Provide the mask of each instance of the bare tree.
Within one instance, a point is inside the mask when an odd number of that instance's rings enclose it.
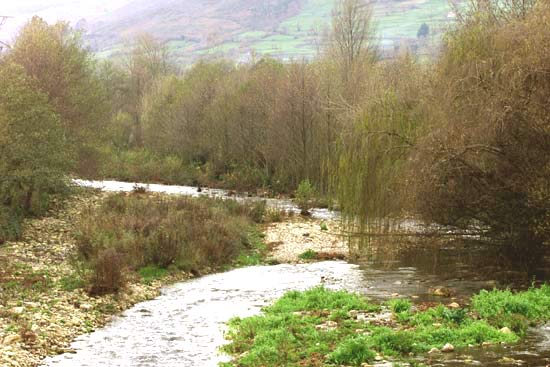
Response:
[[[143,142],[142,131],[142,123],[141,119],[143,99],[145,95],[151,88],[154,82],[162,76],[168,74],[170,70],[169,57],[167,49],[165,45],[157,41],[149,35],[143,33],[136,41],[129,56],[126,60],[125,65],[128,75],[128,79],[127,108],[134,121],[134,130],[130,140],[130,145],[141,146]]]
[[[361,60],[367,58],[373,58],[376,54],[376,50],[371,39],[373,35],[372,10],[371,4],[361,0],[339,0],[333,11],[332,18],[332,30],[330,47],[341,64],[342,69],[345,81],[348,80],[356,64]]]

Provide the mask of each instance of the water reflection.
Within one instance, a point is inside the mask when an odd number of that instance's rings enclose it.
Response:
[[[542,249],[531,251],[514,246],[496,245],[479,241],[457,237],[436,238],[436,237],[402,236],[404,237],[389,237],[377,240],[369,246],[361,249],[359,263],[365,275],[365,282],[375,290],[380,289],[376,294],[382,297],[395,293],[418,296],[423,300],[433,300],[432,289],[439,287],[451,288],[459,298],[466,298],[482,289],[497,287],[501,288],[524,289],[534,284],[550,280],[550,268],[548,258]]]

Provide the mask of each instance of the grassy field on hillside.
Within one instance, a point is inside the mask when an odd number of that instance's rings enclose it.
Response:
[[[317,51],[317,45],[323,29],[330,26],[331,13],[336,0],[306,0],[298,14],[292,15],[271,30],[244,27],[230,34],[217,35],[217,41],[201,42],[197,39],[192,41],[179,39],[167,40],[169,50],[176,61],[183,64],[188,64],[199,58],[221,57],[238,60],[248,59],[252,52],[262,55],[268,55],[284,59],[296,59],[312,57]],[[374,18],[376,29],[376,36],[382,46],[389,49],[401,44],[403,40],[416,40],[418,30],[423,23],[429,25],[431,34],[436,40],[449,23],[448,15],[451,9],[447,0],[412,0],[404,2],[400,2],[393,0],[378,0],[375,5]],[[102,58],[120,54],[120,45],[116,45],[108,49],[97,53]],[[178,28],[176,23],[173,27]]]

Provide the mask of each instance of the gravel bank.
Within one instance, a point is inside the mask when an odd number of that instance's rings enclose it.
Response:
[[[0,366],[15,366],[19,367],[36,366],[47,355],[71,352],[68,348],[71,341],[77,336],[91,331],[106,324],[114,314],[126,309],[138,302],[153,298],[159,295],[159,290],[163,284],[187,278],[192,275],[185,273],[147,285],[141,284],[138,279],[131,279],[127,287],[120,294],[97,297],[89,297],[84,289],[78,287],[78,282],[83,283],[72,264],[75,242],[72,236],[75,222],[81,210],[86,206],[99,204],[106,194],[94,192],[85,192],[71,198],[64,204],[53,210],[50,217],[26,220],[24,230],[24,236],[21,241],[6,243],[0,247]]]
[[[345,238],[340,233],[340,226],[338,221],[327,221],[298,217],[294,217],[287,221],[271,224],[266,227],[266,235],[265,240],[273,249],[269,256],[282,263],[296,263],[301,262],[299,255],[309,250],[315,251],[322,259],[337,258],[346,258],[349,252]],[[321,228],[324,223],[326,229]]]

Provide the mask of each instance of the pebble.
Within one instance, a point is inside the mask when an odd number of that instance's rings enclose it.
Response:
[[[6,345],[10,345],[18,342],[21,340],[21,336],[17,334],[13,334],[6,336],[3,341],[3,344]]]
[[[458,303],[454,302],[451,303],[446,306],[449,308],[456,309],[460,308],[460,305]]]
[[[448,353],[453,352],[455,348],[454,347],[452,344],[448,343],[446,344],[445,344],[441,350],[441,352]]]
[[[508,327],[504,327],[499,330],[501,333],[508,334],[513,334],[513,333]]]
[[[25,310],[25,308],[23,307],[15,307],[11,309],[14,314],[22,314]]]

